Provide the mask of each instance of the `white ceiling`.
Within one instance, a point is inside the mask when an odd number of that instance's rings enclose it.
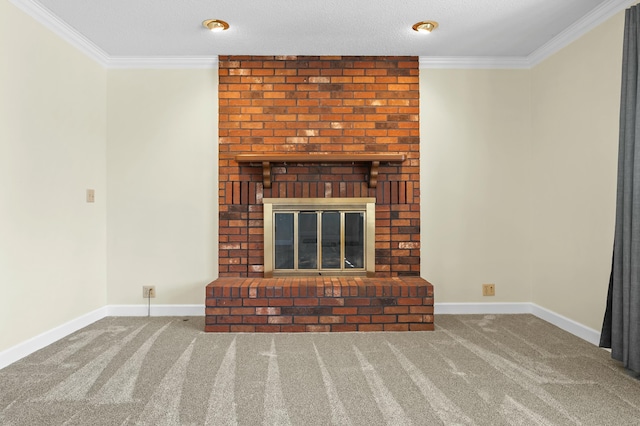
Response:
[[[204,64],[214,62],[217,55],[404,55],[421,56],[421,62],[449,64],[461,63],[530,65],[539,56],[571,41],[601,22],[637,1],[631,0],[10,0],[15,4],[106,65],[122,66],[128,63]],[[221,19],[230,23],[230,30],[220,33],[212,33],[201,26],[205,19]],[[441,25],[430,35],[419,34],[411,29],[412,24],[422,20],[435,20]]]

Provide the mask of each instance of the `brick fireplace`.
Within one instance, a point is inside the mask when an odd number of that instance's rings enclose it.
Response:
[[[281,57],[221,56],[219,64],[219,239],[219,279],[207,287],[207,331],[238,331],[287,331],[283,328],[256,330],[256,326],[281,324],[306,325],[288,331],[305,331],[308,325],[328,325],[324,327],[310,327],[307,331],[330,331],[332,325],[362,324],[347,322],[349,313],[373,312],[357,316],[366,329],[432,329],[433,298],[430,284],[420,279],[419,150],[419,70],[417,57]],[[323,308],[314,299],[301,310],[284,309],[289,315],[282,315],[281,306],[270,305],[264,288],[271,288],[273,298],[284,296],[284,290],[276,290],[277,284],[264,277],[263,198],[335,198],[375,197],[375,278],[333,279],[341,291],[326,292],[331,278],[310,284],[292,277],[280,282],[290,292],[312,294],[311,299],[341,296]],[[344,304],[349,297],[372,295],[377,299],[366,304],[367,309],[338,310],[342,315],[333,315],[331,303]],[[267,306],[249,306],[237,301],[244,294],[265,300]],[[384,316],[384,311],[397,313],[381,319],[381,323],[372,327],[372,318]],[[396,155],[402,155],[402,161],[386,161]],[[291,299],[292,308],[302,302]],[[332,323],[320,324],[320,316]],[[334,331],[355,328],[337,326]],[[289,301],[274,301],[286,305]]]

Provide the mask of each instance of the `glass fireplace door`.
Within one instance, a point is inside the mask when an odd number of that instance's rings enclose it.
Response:
[[[367,199],[360,198],[350,203],[351,199],[264,199],[265,276],[302,275],[352,275],[371,276],[375,271],[374,259],[375,245],[375,204]]]

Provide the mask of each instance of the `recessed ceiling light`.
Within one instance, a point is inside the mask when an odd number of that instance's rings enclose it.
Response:
[[[432,31],[438,27],[438,23],[434,21],[422,21],[413,25],[412,28],[414,31],[422,33],[431,33]]]
[[[227,30],[229,28],[229,24],[226,22],[221,20],[213,19],[209,19],[211,20],[206,20],[203,22],[203,26],[208,29],[215,32]]]

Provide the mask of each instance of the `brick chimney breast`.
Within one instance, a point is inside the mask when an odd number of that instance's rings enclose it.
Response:
[[[262,277],[264,269],[263,215],[262,198],[376,197],[376,277],[416,276],[420,273],[419,156],[419,63],[417,57],[369,57],[237,56],[219,56],[219,239],[219,277]],[[236,154],[265,153],[362,154],[369,152],[407,154],[403,163],[380,163],[376,189],[368,186],[369,165],[360,163],[280,163],[271,165],[272,188],[264,188],[262,165],[234,161]]]

